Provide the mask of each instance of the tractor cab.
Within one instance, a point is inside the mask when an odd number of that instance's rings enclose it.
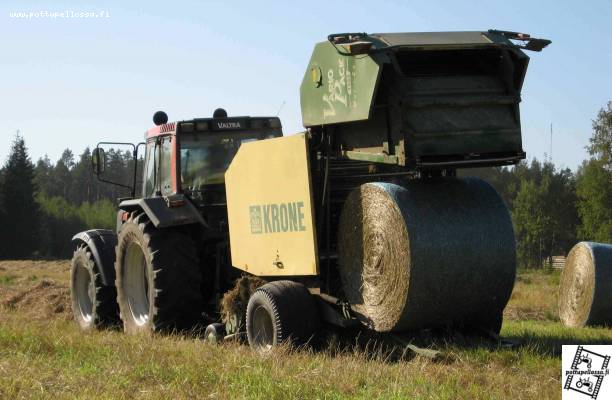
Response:
[[[147,131],[142,198],[183,194],[189,196],[193,201],[202,205],[213,202],[224,202],[219,196],[224,197],[224,174],[242,143],[283,136],[280,120],[276,117],[228,117],[224,109],[217,109],[212,118],[204,118],[168,123],[167,118],[158,114],[154,118],[155,126]]]
[[[247,116],[229,117],[224,109],[217,109],[211,118],[199,118],[168,123],[168,116],[160,110],[153,117],[155,126],[146,131],[145,142],[139,144],[108,142],[100,142],[92,154],[92,166],[99,180],[130,189],[130,197],[120,199],[117,226],[118,231],[130,214],[143,209],[156,227],[176,226],[191,223],[200,224],[224,235],[227,229],[226,196],[224,174],[243,143],[282,136],[281,121],[276,117],[251,117]],[[104,172],[107,161],[104,146],[112,148],[119,145],[131,147],[133,154],[131,184],[122,183],[106,178]],[[137,195],[138,169],[143,172],[141,197]],[[139,154],[142,146],[145,150],[144,158]]]
[[[199,205],[212,202],[225,202],[218,196],[224,197],[224,174],[236,154],[242,143],[282,136],[281,122],[278,117],[251,117],[247,116],[229,117],[224,109],[216,109],[212,118],[202,118],[173,122],[168,122],[168,117],[164,112],[158,111],[153,118],[155,126],[146,131],[145,142],[137,144],[106,142],[99,143],[92,155],[93,170],[101,180],[131,189],[131,198],[136,198],[136,187],[138,162],[134,162],[134,173],[132,186],[104,180],[104,172],[107,159],[103,146],[128,145],[132,147],[134,159],[144,161],[142,165],[143,179],[141,198],[148,198],[186,195]],[[138,155],[142,145],[145,149],[144,157]],[[215,198],[207,199],[206,192]]]

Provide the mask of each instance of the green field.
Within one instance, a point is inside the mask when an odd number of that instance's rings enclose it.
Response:
[[[502,330],[502,338],[519,344],[513,347],[481,343],[461,338],[446,342],[438,341],[431,346],[445,354],[439,361],[409,354],[400,359],[370,342],[368,351],[363,344],[329,344],[322,351],[282,349],[269,357],[256,356],[245,345],[230,343],[215,346],[191,336],[128,336],[116,331],[81,334],[71,320],[67,291],[68,262],[23,262],[0,262],[0,398],[54,398],[162,399],[201,398],[219,399],[253,398],[271,399],[304,398],[334,399],[339,398],[439,398],[444,399],[505,398],[560,398],[561,386],[560,353],[562,344],[593,343],[612,343],[612,330],[603,328],[565,329],[558,322],[556,310],[556,289],[559,279],[559,272],[520,272]]]

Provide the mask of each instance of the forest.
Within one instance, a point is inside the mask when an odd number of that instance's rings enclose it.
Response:
[[[586,145],[589,156],[575,171],[559,168],[552,163],[534,158],[512,167],[485,168],[460,170],[459,176],[478,176],[488,181],[500,194],[510,210],[516,235],[519,267],[538,268],[546,265],[551,256],[566,254],[577,241],[585,240],[612,243],[612,101],[599,111],[593,122],[591,137]],[[77,156],[68,148],[54,164],[46,155],[34,163],[30,157],[23,137],[15,135],[8,158],[0,170],[0,249],[0,259],[47,258],[70,258],[70,239],[78,231],[93,228],[115,229],[117,199],[131,195],[128,189],[98,181],[91,167],[91,151],[88,147]],[[107,152],[105,179],[128,184],[133,173],[134,163],[131,151],[123,149],[112,149]]]

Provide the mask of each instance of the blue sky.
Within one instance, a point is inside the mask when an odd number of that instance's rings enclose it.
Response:
[[[553,162],[575,169],[586,156],[584,149],[591,132],[591,121],[608,100],[612,100],[612,2],[600,0],[580,2],[563,0],[530,2],[458,1],[288,1],[228,1],[119,2],[3,1],[0,8],[0,161],[5,162],[15,130],[20,129],[34,160],[47,153],[54,162],[67,146],[77,153],[101,140],[140,141],[156,109],[166,110],[172,120],[209,116],[216,107],[225,107],[231,115],[275,115],[284,101],[280,115],[286,134],[302,130],[299,103],[299,85],[314,45],[330,33],[350,31],[382,32],[503,29],[519,31],[553,40],[553,44],[541,53],[532,53],[521,105],[524,148],[530,157],[542,158],[550,149],[549,128],[552,121],[554,130]],[[104,12],[101,18],[11,18],[10,12]]]

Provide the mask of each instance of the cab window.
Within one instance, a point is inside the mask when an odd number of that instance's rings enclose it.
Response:
[[[159,165],[158,169],[159,173],[159,180],[161,192],[162,195],[169,195],[173,193],[172,182],[172,175],[173,175],[171,159],[172,157],[172,137],[167,137],[162,140],[159,153]]]
[[[181,136],[181,148],[180,152],[181,170],[181,186],[183,190],[190,191],[198,191],[203,189],[205,185],[214,184],[220,184],[224,183],[224,174],[239,148],[242,143],[257,140],[258,136],[237,135],[234,138],[229,135],[212,135],[192,134],[186,133]]]
[[[169,195],[173,193],[172,177],[173,175],[171,159],[172,159],[172,137],[165,138],[151,141],[147,144],[146,155],[146,167],[144,176],[143,197],[150,197],[155,196],[159,191],[163,195]]]
[[[143,191],[143,198],[152,197],[155,193],[155,141],[151,141],[147,143],[146,152],[146,166],[145,171]]]

